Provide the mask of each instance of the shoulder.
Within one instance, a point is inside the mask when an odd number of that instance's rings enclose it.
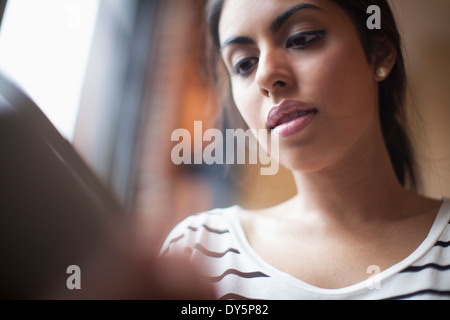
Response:
[[[232,207],[226,208],[215,209],[190,216],[179,223],[174,227],[166,239],[160,253],[163,255],[175,252],[181,253],[187,250],[191,250],[195,247],[200,245],[204,247],[210,243],[225,238],[222,236],[229,235],[232,231],[232,225],[236,223],[237,214],[240,209],[237,205]]]

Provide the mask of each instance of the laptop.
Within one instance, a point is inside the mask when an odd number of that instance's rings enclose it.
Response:
[[[67,288],[70,266],[77,266],[83,272],[84,257],[97,248],[105,242],[109,222],[113,219],[123,216],[123,210],[114,196],[102,183],[77,153],[71,144],[57,130],[40,109],[25,93],[4,74],[0,73],[0,255],[0,299],[41,299],[50,290],[64,292],[72,288]]]

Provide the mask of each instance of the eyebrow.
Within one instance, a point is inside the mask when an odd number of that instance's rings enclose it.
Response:
[[[222,50],[227,46],[231,44],[239,44],[248,45],[252,45],[256,44],[254,40],[249,37],[241,36],[237,36],[239,37],[235,37],[231,38],[224,42],[225,43],[221,46],[220,51],[224,51]]]
[[[274,33],[276,33],[288,20],[291,16],[299,11],[307,9],[319,10],[323,11],[323,9],[315,5],[308,3],[303,3],[298,5],[297,5],[287,10],[282,13],[276,18],[273,21],[270,26],[270,30]]]
[[[270,26],[270,30],[275,33],[286,23],[291,16],[299,11],[307,9],[322,10],[323,12],[323,9],[315,5],[308,3],[302,3],[295,6],[285,11],[278,16],[274,19]],[[238,36],[229,39],[222,44],[220,51],[222,51],[227,46],[233,44],[254,45],[255,41],[249,37],[243,36]]]

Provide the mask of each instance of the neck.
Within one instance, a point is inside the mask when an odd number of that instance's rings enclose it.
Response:
[[[312,173],[305,173],[295,172],[294,177],[298,191],[296,199],[296,212],[307,212],[321,215],[321,219],[332,219],[334,224],[337,220],[343,223],[350,220],[387,219],[394,218],[391,212],[401,212],[398,204],[409,194],[401,185],[397,179],[386,148],[381,137],[377,142],[369,147],[358,148],[341,159],[334,165]]]

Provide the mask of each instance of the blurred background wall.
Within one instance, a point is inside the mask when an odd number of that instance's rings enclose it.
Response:
[[[411,118],[412,136],[416,144],[417,158],[422,180],[422,192],[428,195],[439,198],[450,195],[450,74],[450,1],[442,0],[423,1],[419,0],[390,0],[396,13],[401,31],[404,37],[404,41],[409,79],[410,83],[409,106]]]
[[[39,0],[41,11],[33,25],[53,16],[52,30],[67,31],[63,34],[50,33],[51,38],[34,46],[57,56],[68,54],[61,50],[61,44],[69,45],[81,37],[81,31],[87,27],[84,40],[89,46],[83,51],[88,59],[77,68],[82,70],[79,94],[70,101],[64,94],[58,104],[62,110],[70,103],[76,103],[78,108],[74,122],[73,135],[67,137],[101,178],[116,194],[131,215],[139,219],[144,242],[157,243],[179,221],[188,215],[213,208],[239,204],[245,207],[258,208],[275,204],[294,196],[295,188],[290,173],[283,169],[275,176],[260,176],[258,166],[237,165],[232,167],[199,165],[175,166],[171,160],[171,152],[176,143],[171,141],[171,134],[175,129],[184,128],[193,133],[194,121],[203,121],[203,130],[222,125],[216,118],[217,112],[202,77],[201,66],[205,64],[202,17],[205,0],[100,0],[89,9],[81,4],[89,0],[58,0],[59,8],[50,0]],[[417,150],[424,194],[438,198],[450,195],[450,18],[450,0],[391,0],[403,35],[410,82],[409,106],[413,138]],[[34,49],[22,50],[19,56],[5,40],[14,30],[22,29],[22,41],[16,34],[15,41],[29,43],[31,18],[27,18],[17,9],[18,14],[12,18],[12,4],[31,5],[36,0],[8,0],[0,33],[0,66],[10,66],[12,61],[19,61],[20,66],[30,60]],[[46,72],[55,59],[49,59],[44,70],[32,71],[36,61],[28,66],[28,73],[39,73],[36,82],[52,83],[48,90],[54,96],[60,86],[69,83],[64,77],[73,78],[68,71],[54,76]],[[77,52],[73,57],[67,58],[58,69],[64,68],[82,55]],[[21,22],[14,25],[7,19]],[[43,110],[47,102],[41,102]]]

